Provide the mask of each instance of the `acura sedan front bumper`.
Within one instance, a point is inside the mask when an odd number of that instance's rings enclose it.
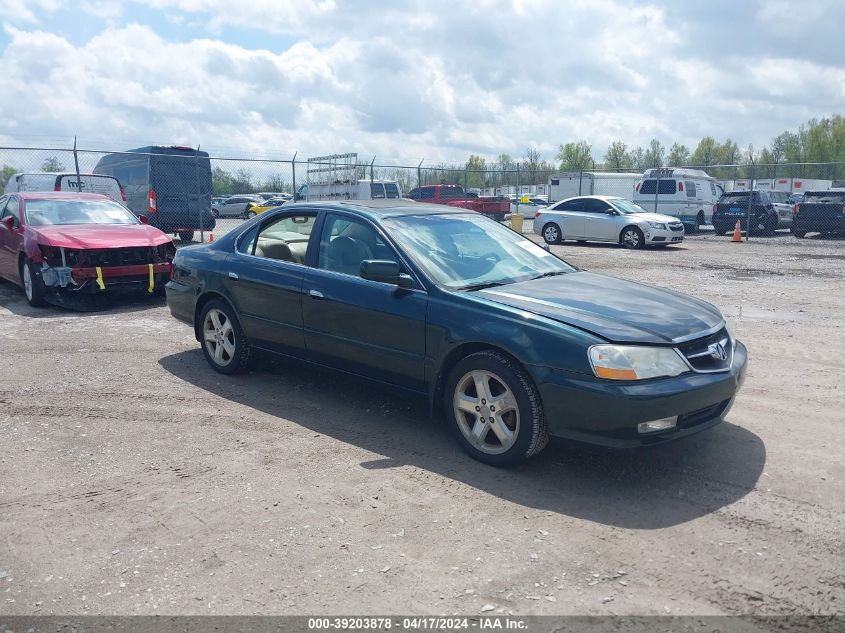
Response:
[[[747,350],[742,343],[736,341],[732,365],[728,370],[715,373],[689,372],[675,377],[636,381],[614,381],[538,366],[529,367],[538,384],[551,435],[613,448],[631,448],[656,444],[685,437],[716,425],[726,417],[744,380],[747,363]],[[674,420],[674,423],[654,424],[655,430],[648,429],[643,423]]]

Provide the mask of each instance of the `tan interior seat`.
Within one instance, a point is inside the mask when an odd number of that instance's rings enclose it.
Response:
[[[279,260],[290,261],[295,261],[288,243],[278,240],[269,240],[259,239],[255,253],[257,256],[260,249],[263,257]]]

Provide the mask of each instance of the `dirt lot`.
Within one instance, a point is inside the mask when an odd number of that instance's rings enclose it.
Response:
[[[845,609],[845,468],[842,457],[845,443],[845,241],[761,239],[737,246],[710,234],[660,252],[631,252],[607,246],[556,246],[575,265],[698,294],[721,307],[750,351],[749,377],[728,422],[686,441],[643,453],[605,453],[556,444],[529,465],[513,470],[495,470],[464,457],[441,424],[428,421],[424,403],[333,375],[280,363],[231,380],[210,371],[188,327],[171,319],[163,303],[127,302],[104,314],[29,309],[17,287],[0,283],[0,614],[480,613],[551,614],[739,614],[843,613]]]

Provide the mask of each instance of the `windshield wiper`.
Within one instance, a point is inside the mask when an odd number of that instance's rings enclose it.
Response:
[[[473,284],[468,285],[457,288],[457,290],[462,291],[473,291],[480,290],[488,288],[506,285],[512,282],[496,281],[491,281],[489,282],[484,282]]]
[[[550,271],[541,274],[530,279],[533,280],[560,275],[567,274],[567,271]]]

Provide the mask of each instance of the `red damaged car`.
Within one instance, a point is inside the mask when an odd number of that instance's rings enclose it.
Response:
[[[148,225],[125,208],[104,195],[60,192],[24,192],[0,196],[0,276],[23,287],[28,301],[33,306],[43,305],[47,302],[68,307],[83,308],[92,305],[92,299],[122,290],[140,290],[150,293],[163,294],[165,284],[170,278],[175,247],[170,238],[157,228]]]

